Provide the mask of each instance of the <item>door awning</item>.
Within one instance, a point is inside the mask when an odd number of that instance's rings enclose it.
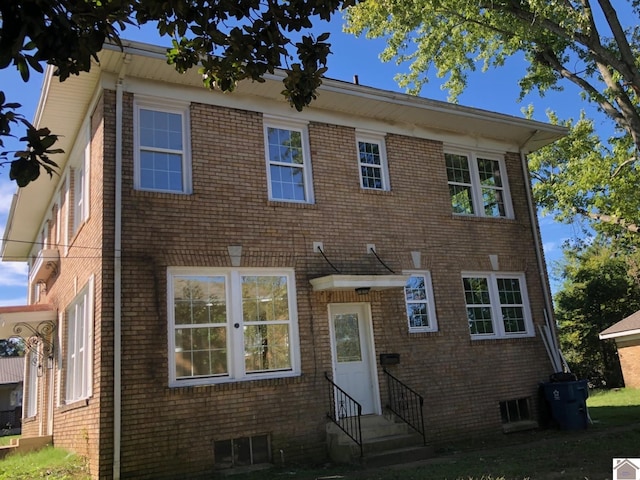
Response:
[[[404,287],[409,279],[410,275],[329,275],[315,278],[310,280],[312,286],[314,291],[327,291],[344,290],[367,289],[372,291]]]
[[[46,304],[36,304],[32,305],[12,306],[0,307],[0,339],[7,339],[11,337],[20,337],[26,340],[33,336],[46,337],[52,332],[55,326],[56,316],[56,310],[52,305]]]

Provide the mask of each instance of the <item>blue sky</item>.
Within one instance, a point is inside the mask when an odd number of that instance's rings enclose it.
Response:
[[[542,98],[536,95],[530,95],[521,103],[517,102],[519,94],[518,80],[525,69],[523,63],[513,60],[501,69],[484,73],[477,72],[470,76],[470,86],[458,101],[463,105],[521,117],[521,109],[532,103],[535,108],[535,119],[546,121],[545,110],[550,109],[557,111],[560,118],[579,118],[580,110],[588,107],[580,98],[578,89],[568,85],[564,92],[553,92]],[[383,64],[378,57],[384,46],[383,41],[352,37],[341,32],[341,18],[336,18],[330,25],[318,25],[318,32],[331,31],[332,54],[329,59],[328,77],[351,82],[355,74],[359,77],[359,84],[393,91],[402,91],[393,79],[394,75],[406,67],[391,63]],[[2,71],[3,80],[0,88],[5,92],[8,101],[22,103],[21,113],[29,120],[33,120],[43,76],[34,74],[28,83],[24,83],[12,67]],[[26,264],[13,262],[0,262],[0,306],[26,304],[27,269]],[[545,254],[550,275],[551,264],[561,257],[561,246],[566,239],[578,237],[581,231],[577,226],[557,224],[550,217],[540,218]],[[0,169],[0,239],[4,230],[15,186],[8,178],[8,167]],[[123,33],[123,38],[167,46],[169,40],[158,38],[152,28],[141,30],[130,28]],[[439,79],[434,78],[423,89],[421,96],[446,101],[447,93],[441,90]],[[16,150],[16,142],[5,141],[5,150]],[[558,284],[552,278],[552,288],[557,288]],[[49,125],[51,129],[55,132],[55,126]]]

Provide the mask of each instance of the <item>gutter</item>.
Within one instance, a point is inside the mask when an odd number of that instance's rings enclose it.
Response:
[[[116,83],[116,128],[115,151],[115,200],[114,210],[115,214],[114,225],[114,344],[113,400],[114,404],[113,420],[114,424],[113,451],[113,465],[112,476],[113,480],[119,480],[121,467],[121,427],[122,405],[121,397],[122,383],[121,375],[122,353],[122,319],[121,315],[122,309],[121,297],[122,283],[122,268],[121,255],[122,233],[122,170],[123,102],[123,85],[127,65],[130,61],[130,55],[126,54]]]
[[[533,200],[530,176],[526,155],[531,152],[526,148],[535,138],[540,131],[536,129],[525,142],[521,146],[519,152],[521,160],[521,164],[525,181],[525,188],[532,232],[534,241],[539,273],[543,289],[544,306],[545,319],[551,331],[553,338],[553,343],[552,347],[557,349],[559,344],[557,335],[555,318],[550,288],[543,252],[541,239],[535,206]],[[564,363],[561,358],[559,363]]]

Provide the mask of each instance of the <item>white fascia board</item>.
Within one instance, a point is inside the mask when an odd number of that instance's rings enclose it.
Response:
[[[622,337],[639,336],[640,336],[640,329],[633,329],[635,330],[630,330],[619,332],[612,333],[603,335],[604,334],[599,334],[599,338],[602,340],[607,339],[617,339]]]

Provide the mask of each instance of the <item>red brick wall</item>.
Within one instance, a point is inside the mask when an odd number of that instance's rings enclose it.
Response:
[[[193,195],[179,195],[142,192],[133,190],[132,96],[125,95],[123,214],[123,390],[122,475],[126,478],[155,478],[199,474],[213,468],[213,441],[267,433],[271,435],[273,452],[282,452],[286,461],[321,460],[325,456],[324,435],[327,389],[323,374],[332,369],[326,304],[333,302],[371,302],[376,353],[400,352],[401,362],[392,372],[425,396],[425,414],[429,440],[435,442],[501,428],[498,401],[535,395],[538,382],[546,379],[551,369],[540,338],[470,341],[460,271],[491,271],[489,255],[498,254],[501,271],[525,272],[534,322],[543,323],[543,298],[534,249],[519,155],[509,154],[506,161],[515,215],[515,220],[452,217],[441,143],[389,134],[386,141],[392,190],[384,193],[360,190],[353,128],[316,123],[309,124],[315,204],[305,205],[268,201],[261,114],[197,104],[191,106]],[[295,268],[302,372],[301,377],[198,387],[168,388],[166,269],[170,266],[230,266],[227,245],[243,245],[242,266]],[[413,269],[410,251],[421,251],[424,267],[432,271],[439,332],[409,335],[401,291],[376,292],[361,297],[352,292],[313,293],[308,280],[333,271],[312,249],[312,241],[322,241],[329,259],[345,273],[388,273],[365,250],[366,243],[375,243],[379,254],[394,270]],[[381,393],[384,400],[386,393],[380,368]],[[108,434],[101,439],[108,446]]]
[[[617,343],[618,354],[624,379],[625,387],[630,388],[640,388],[640,340],[630,340],[632,341],[618,339],[616,343]]]
[[[198,104],[191,104],[193,195],[160,194],[133,190],[133,96],[124,94],[122,278],[122,478],[190,478],[212,470],[214,441],[269,433],[275,458],[290,461],[322,461],[326,454],[324,429],[328,395],[324,372],[332,369],[327,308],[329,303],[370,302],[376,353],[400,353],[401,363],[389,369],[425,397],[425,421],[429,441],[434,443],[501,428],[498,401],[535,395],[538,382],[546,379],[551,369],[540,338],[470,341],[461,280],[461,271],[491,271],[489,255],[498,254],[500,270],[525,273],[534,323],[543,323],[543,289],[538,272],[519,156],[507,154],[506,163],[515,216],[513,220],[454,217],[451,210],[441,142],[390,134],[386,136],[391,192],[367,191],[360,189],[354,128],[312,122],[308,125],[316,204],[306,205],[268,201],[262,115],[257,113]],[[300,377],[195,387],[168,388],[168,360],[166,278],[168,266],[230,266],[227,245],[243,245],[242,267],[285,267],[295,269],[302,373]],[[115,92],[106,91],[93,112],[91,126],[90,217],[74,238],[70,238],[68,255],[62,259],[59,275],[49,283],[44,299],[64,311],[91,275],[95,275],[93,396],[77,405],[55,407],[55,444],[88,456],[93,478],[111,478],[113,459],[113,277],[115,137]],[[365,248],[366,243],[375,243],[380,257],[397,272],[413,268],[410,251],[421,251],[423,267],[432,273],[439,330],[433,333],[409,334],[401,289],[359,296],[352,292],[312,292],[309,279],[334,272],[312,248],[313,241],[322,241],[328,258],[344,273],[388,273]],[[387,398],[382,369],[378,366],[381,398]],[[24,432],[32,432],[38,421],[25,423]],[[60,392],[64,392],[64,368],[60,372]],[[64,367],[66,348],[63,341],[61,357]]]

